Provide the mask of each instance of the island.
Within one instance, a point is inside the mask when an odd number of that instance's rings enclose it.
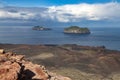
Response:
[[[90,34],[90,30],[89,29],[85,27],[86,28],[75,26],[71,26],[69,27],[64,29],[64,33],[71,34]]]
[[[35,26],[31,29],[34,30],[42,31],[47,30],[51,30],[51,28],[46,28],[42,26]]]

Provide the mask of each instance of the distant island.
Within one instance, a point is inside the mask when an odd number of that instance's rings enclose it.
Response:
[[[64,33],[68,33],[77,34],[90,34],[90,30],[87,28],[83,28],[76,26],[71,26],[69,27],[64,29]]]
[[[42,26],[35,26],[31,29],[34,30],[42,31],[45,30],[51,30],[51,28],[46,28]]]

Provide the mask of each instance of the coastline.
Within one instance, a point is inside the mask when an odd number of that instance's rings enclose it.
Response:
[[[93,78],[95,78],[95,80],[100,80],[98,79],[102,77],[105,78],[110,78],[107,76],[111,76],[111,74],[113,75],[120,74],[120,68],[119,70],[120,64],[119,60],[120,56],[120,51],[106,49],[104,46],[98,47],[83,46],[72,44],[74,45],[69,44],[63,45],[37,45],[19,44],[0,44],[0,48],[5,49],[6,52],[13,52],[17,54],[21,54],[26,56],[26,58],[34,63],[45,65],[50,71],[63,75],[69,77],[74,80],[85,80],[90,78],[94,80]],[[85,79],[80,79],[83,78]]]
[[[33,27],[16,27],[18,26],[14,27],[14,26],[10,28],[8,27],[3,27],[5,26],[1,27],[0,26],[0,31],[1,33],[0,38],[0,42],[4,44],[4,43],[21,44],[50,44],[75,44],[89,46],[104,46],[102,45],[106,46],[106,48],[115,50],[119,50],[120,52],[120,45],[117,44],[120,44],[120,37],[119,33],[120,34],[119,30],[120,28],[90,28],[91,32],[91,34],[87,35],[76,35],[78,34],[74,35],[70,34],[71,35],[65,34],[63,32],[63,28],[55,28],[51,31],[35,31],[30,29]],[[58,36],[59,34],[59,38]]]
[[[19,43],[21,44],[15,43],[0,43],[0,47],[1,49],[1,45],[7,46],[11,46],[9,45],[14,46],[24,46],[22,45],[31,46],[54,46],[52,47],[57,46],[65,46],[63,45],[73,46],[86,47],[88,47],[92,49],[93,48],[105,48],[107,50],[116,51],[120,51],[120,50],[108,48],[107,47],[103,45],[99,46],[98,44],[98,46],[94,45],[87,45],[73,44],[28,44],[22,43],[24,44]]]

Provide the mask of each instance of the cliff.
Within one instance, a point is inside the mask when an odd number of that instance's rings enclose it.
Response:
[[[83,28],[76,26],[72,26],[64,29],[64,33],[68,33],[81,34],[90,34],[90,30],[87,28]]]
[[[32,62],[25,60],[24,55],[17,55],[11,52],[9,52],[5,53],[3,49],[0,49],[0,80],[72,80],[69,78],[65,77],[58,75],[57,75],[46,70],[45,67],[37,64],[33,64]]]

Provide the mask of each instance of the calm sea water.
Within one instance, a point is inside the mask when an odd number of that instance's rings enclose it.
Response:
[[[53,28],[53,30],[49,31],[35,31],[31,29],[33,27],[12,27],[0,26],[0,43],[4,43],[21,44],[77,44],[81,45],[96,46],[103,46],[103,45],[107,47],[109,49],[120,50],[120,28],[90,28],[91,32],[91,34],[87,35],[72,35],[64,34],[63,32],[63,28]]]

